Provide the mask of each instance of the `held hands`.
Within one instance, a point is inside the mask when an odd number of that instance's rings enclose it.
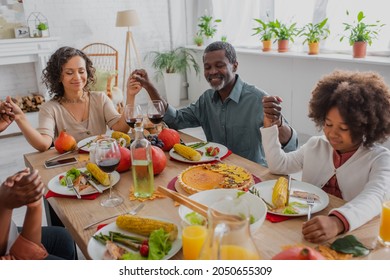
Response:
[[[304,223],[303,222],[302,233],[305,239],[306,240],[313,243],[321,243],[330,239],[336,236],[340,233],[344,231],[344,227],[341,221],[337,217],[333,216],[325,216],[317,216],[308,221]]]
[[[13,121],[15,117],[14,112],[13,114],[11,105],[6,102],[1,102],[0,100],[0,132],[5,130]]]
[[[282,101],[281,97],[275,96],[267,96],[263,98],[262,103],[263,101],[264,119],[264,127],[269,127],[273,125],[281,126],[282,125],[281,108],[280,104]]]
[[[26,205],[29,207],[35,207],[42,198],[44,189],[44,185],[39,175],[37,170],[31,173],[29,169],[25,169],[7,178],[6,181],[1,184],[0,189],[0,201],[3,207],[7,209],[12,209],[20,207]]]

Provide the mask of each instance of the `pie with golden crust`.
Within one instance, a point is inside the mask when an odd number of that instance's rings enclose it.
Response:
[[[201,191],[212,189],[224,188],[231,189],[241,189],[248,188],[254,184],[253,177],[248,171],[241,167],[233,165],[229,165],[224,163],[218,163],[214,164],[203,164],[192,166],[184,170],[178,177],[178,181],[180,185],[187,193],[192,194]]]

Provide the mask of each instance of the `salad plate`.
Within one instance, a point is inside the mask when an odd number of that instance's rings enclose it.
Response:
[[[76,196],[75,192],[71,189],[70,189],[66,186],[60,184],[60,178],[62,178],[62,176],[65,176],[67,172],[64,172],[57,175],[50,180],[48,184],[48,188],[53,192],[58,194],[72,196]],[[114,171],[111,175],[111,187],[118,183],[120,179],[120,174],[116,171]],[[80,192],[81,195],[85,195],[97,193],[99,192],[96,189],[91,186]],[[103,191],[110,188],[104,186],[100,184],[96,184],[99,189]],[[85,172],[87,168],[78,168],[81,172]]]
[[[96,260],[104,260],[104,255],[106,251],[106,248],[103,244],[91,237],[87,247],[88,253],[91,259]],[[140,237],[140,235],[135,234],[119,228],[116,224],[116,222],[113,222],[103,227],[94,234],[95,235],[102,233],[106,235],[109,234],[109,231],[113,231],[122,233],[128,235],[136,236]],[[178,228],[178,235],[176,240],[172,242],[172,247],[168,254],[162,259],[169,259],[173,257],[182,247],[181,232],[180,226],[176,224]],[[154,217],[147,217],[157,220],[173,223],[173,222],[165,219]],[[132,249],[126,248],[126,249],[130,251]],[[146,239],[148,237],[143,237]]]
[[[291,182],[291,194],[295,191],[299,191],[305,193],[311,193],[319,197],[315,201],[312,209],[312,213],[316,213],[323,210],[329,203],[329,198],[328,194],[318,187],[314,185],[305,182],[293,180]],[[285,213],[277,211],[274,211],[267,209],[268,212],[276,215],[285,216],[306,216],[308,212],[308,209],[305,198],[301,198],[295,197],[290,195],[289,201],[289,205],[292,206],[297,213]],[[267,202],[272,205],[272,196],[273,188],[277,180],[268,180],[255,184],[252,188],[256,189],[256,193]]]
[[[212,142],[208,142],[207,144],[201,147],[194,149],[201,153],[201,159],[198,161],[192,161],[185,158],[180,155],[174,151],[173,147],[169,152],[170,157],[178,161],[184,162],[187,163],[203,163],[212,162],[216,160],[216,157],[207,155],[206,151],[208,147],[212,147],[216,148],[217,147],[219,148],[219,152],[216,156],[220,158],[224,157],[228,152],[228,148],[224,145]],[[187,146],[193,145],[198,143],[200,142],[193,142],[189,143],[186,143]]]

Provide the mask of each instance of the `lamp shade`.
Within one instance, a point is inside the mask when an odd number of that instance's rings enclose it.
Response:
[[[123,11],[119,11],[117,12],[116,25],[118,27],[128,27],[137,25],[140,23],[139,18],[136,11],[134,10],[125,10]]]

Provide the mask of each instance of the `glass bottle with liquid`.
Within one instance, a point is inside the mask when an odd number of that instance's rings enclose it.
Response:
[[[132,168],[133,184],[134,196],[136,197],[145,198],[149,197],[153,194],[154,190],[154,177],[152,157],[152,149],[151,144],[144,136],[142,122],[137,122],[134,129],[135,131],[135,139],[131,145],[130,150],[131,150]]]

